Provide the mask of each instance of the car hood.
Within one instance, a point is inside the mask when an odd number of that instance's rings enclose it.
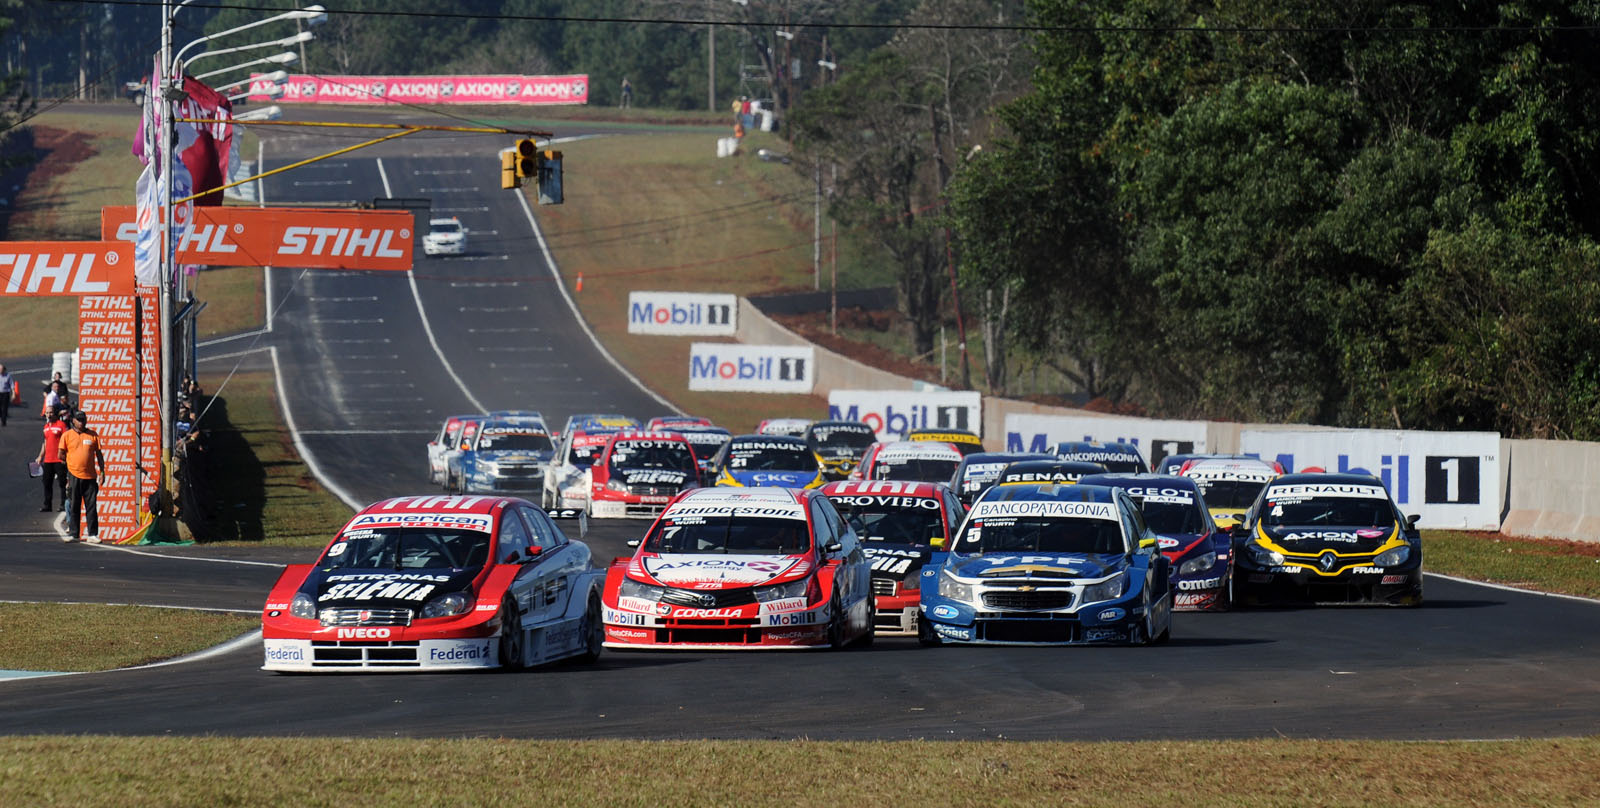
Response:
[[[1212,544],[1207,540],[1211,534],[1171,533],[1157,534],[1157,545],[1162,554],[1170,561],[1175,562],[1188,555],[1203,554]]]
[[[863,549],[871,564],[871,576],[875,578],[886,578],[896,580],[903,580],[916,577],[931,557],[933,552],[930,548],[907,544],[881,543],[863,544]]]
[[[810,571],[812,564],[807,556],[710,554],[687,554],[648,554],[638,560],[637,567],[659,584],[678,588],[690,586],[698,590],[713,590],[763,585],[798,579]]]
[[[1386,543],[1398,532],[1396,525],[1356,528],[1352,527],[1300,526],[1263,526],[1259,529],[1278,546],[1290,553],[1316,553],[1329,549],[1342,553],[1364,553],[1373,552]]]
[[[729,474],[736,480],[746,486],[767,486],[797,488],[802,488],[810,484],[816,479],[817,473],[813,471],[769,471],[730,471]]]
[[[486,451],[478,453],[480,458],[500,463],[517,463],[538,464],[547,462],[548,458],[541,456],[538,452],[516,451]]]
[[[613,470],[612,479],[621,479],[626,485],[648,485],[681,487],[692,478],[687,472],[667,469],[633,469],[623,468]]]
[[[959,577],[987,579],[1004,578],[1037,578],[1042,580],[1063,579],[1091,579],[1105,577],[1124,567],[1125,556],[1118,554],[1012,553],[997,553],[972,556],[952,555],[946,562],[946,569]]]
[[[407,609],[419,612],[427,601],[444,594],[470,590],[473,581],[481,571],[481,567],[459,569],[405,570],[381,569],[313,569],[300,590],[314,597],[318,608]]]

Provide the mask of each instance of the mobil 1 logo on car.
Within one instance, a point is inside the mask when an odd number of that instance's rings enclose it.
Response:
[[[691,344],[688,388],[692,390],[757,392],[764,393],[810,393],[814,383],[815,356],[813,346],[763,345],[748,345],[732,343],[696,343]]]
[[[737,296],[730,294],[630,291],[628,307],[628,332],[637,334],[733,336],[736,330]]]

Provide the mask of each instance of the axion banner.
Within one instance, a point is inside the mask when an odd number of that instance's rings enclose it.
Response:
[[[134,291],[134,247],[132,243],[107,240],[103,242],[0,242],[0,296],[47,296],[132,295]]]
[[[178,242],[177,263],[210,266],[269,266],[293,268],[380,270],[411,270],[413,263],[413,215],[409,211],[287,208],[200,207],[195,209],[193,225]],[[128,247],[139,235],[135,206],[107,206],[102,209],[102,237],[126,243]]]
[[[513,104],[524,105],[587,104],[588,75],[578,74],[558,76],[502,75],[418,76],[372,76],[294,75],[286,82],[283,102],[375,105],[394,104]],[[249,101],[272,101],[265,91],[272,85],[253,74]]]

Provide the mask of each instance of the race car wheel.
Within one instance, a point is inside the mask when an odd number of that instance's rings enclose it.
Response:
[[[524,646],[525,640],[520,613],[513,599],[506,598],[501,605],[501,634],[499,646],[500,662],[504,670],[521,670],[524,666]]]
[[[837,593],[835,593],[829,607],[829,618],[827,626],[827,642],[830,649],[837,650],[845,646],[846,619],[841,607]]]
[[[941,639],[926,619],[919,619],[917,631],[919,643],[925,647],[933,647],[941,644]]]
[[[875,640],[876,628],[876,610],[875,597],[867,597],[867,618],[865,631],[854,643],[857,647],[866,648],[872,646]]]
[[[605,638],[605,629],[602,617],[601,599],[598,593],[591,592],[580,631],[585,640],[585,651],[576,657],[577,661],[586,664],[596,663],[601,655]]]

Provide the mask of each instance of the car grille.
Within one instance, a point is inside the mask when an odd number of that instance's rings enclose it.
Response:
[[[753,587],[742,587],[737,589],[702,591],[675,589],[667,589],[660,599],[664,603],[701,608],[726,608],[747,605],[756,602],[755,591]]]
[[[679,486],[667,485],[633,485],[628,487],[628,493],[632,495],[643,496],[672,496],[677,494],[681,490]]]
[[[626,515],[632,517],[653,517],[659,515],[665,508],[666,504],[627,504],[624,509]]]
[[[760,645],[762,629],[754,627],[744,628],[664,628],[656,630],[656,642],[663,643],[714,644],[721,645]]]
[[[1032,569],[1027,574],[1027,578],[1078,578],[1080,574],[1068,569],[1052,570]],[[1002,568],[997,570],[993,569],[980,573],[980,577],[1017,577],[1015,572]]]
[[[322,626],[410,626],[414,613],[409,609],[369,609],[347,608],[331,608],[322,610],[318,615]]]
[[[1000,621],[982,621],[980,625],[983,639],[992,642],[1043,643],[1069,643],[1075,641],[1078,627],[1075,622],[1042,620],[1002,620]]]
[[[871,585],[873,594],[877,596],[891,596],[896,594],[899,582],[893,579],[883,578],[871,578]]]
[[[346,667],[420,667],[419,642],[414,640],[388,642],[312,641],[312,666],[333,668]]]
[[[1031,611],[1064,609],[1070,607],[1074,601],[1072,591],[1058,590],[1034,591],[1028,592],[1014,591],[988,591],[983,593],[983,600],[986,608],[1005,611]]]

